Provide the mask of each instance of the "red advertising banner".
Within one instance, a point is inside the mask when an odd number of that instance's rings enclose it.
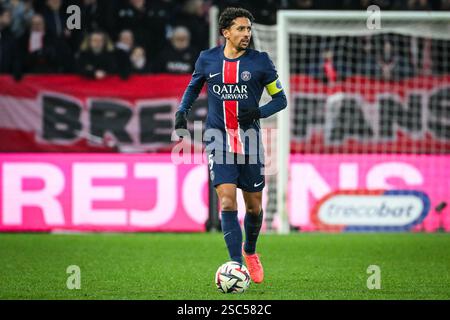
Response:
[[[134,76],[125,81],[117,77],[109,77],[103,80],[90,80],[75,76],[29,75],[18,83],[8,76],[0,76],[0,151],[21,152],[61,151],[66,152],[106,152],[120,145],[121,151],[169,151],[172,145],[171,137],[175,112],[191,75],[160,75]],[[294,75],[291,79],[291,101],[288,107],[291,117],[291,150],[295,153],[450,153],[450,76],[438,76],[418,77],[395,81],[382,81],[356,76],[333,84],[325,84],[318,80],[304,75]],[[196,120],[204,121],[207,111],[206,93],[202,93],[193,107],[189,120],[190,125]]]
[[[91,80],[72,75],[63,76],[41,75],[29,75],[18,83],[8,76],[0,76],[0,151],[17,152],[108,152],[118,145],[125,151],[149,151],[153,152],[170,150],[174,115],[184,91],[190,79],[190,75],[163,75],[133,76],[124,81],[118,77],[109,77],[103,80]],[[206,114],[206,102],[203,93],[193,107],[189,120],[203,120]]]
[[[321,81],[305,75],[293,75],[291,79],[291,103],[289,107],[291,114],[291,151],[295,153],[416,153],[450,153],[450,76],[423,76],[391,81],[385,81],[359,76],[349,77],[342,81],[326,84]]]

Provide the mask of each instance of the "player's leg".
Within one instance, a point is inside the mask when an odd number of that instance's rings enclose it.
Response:
[[[262,191],[265,185],[264,168],[264,163],[258,159],[256,162],[254,157],[250,156],[246,159],[250,162],[239,166],[239,170],[238,187],[242,189],[246,208],[246,213],[244,221],[244,227],[246,236],[246,240],[243,247],[243,255],[248,269],[253,282],[258,283],[262,282],[264,277],[263,267],[256,252],[256,245],[261,228],[263,219],[262,206]]]
[[[236,194],[236,184],[229,183],[225,183],[216,186],[216,190],[221,208],[221,227],[231,260],[242,263],[242,254],[241,250],[242,240],[242,231],[238,220],[238,216]]]
[[[243,256],[253,282],[260,283],[264,280],[264,272],[262,264],[256,251],[256,245],[260,231],[263,219],[262,206],[262,191],[254,192],[249,192],[243,191],[243,194],[246,206],[246,213],[244,221],[244,227],[246,236],[243,248]]]
[[[238,219],[237,208],[236,191],[238,176],[238,168],[234,161],[234,156],[227,153],[223,154],[219,153],[217,155],[214,149],[208,156],[209,169],[210,173],[210,178],[214,185],[218,196],[221,209],[221,227],[231,260],[242,263],[242,254],[241,250],[242,234]]]
[[[244,249],[245,253],[250,254],[254,254],[256,251],[256,245],[262,224],[263,219],[262,202],[262,191],[258,192],[251,192],[243,191],[243,195],[245,203],[246,208],[246,212],[244,222],[244,226],[246,238],[245,239]]]
[[[247,156],[246,159],[247,163],[239,165],[239,172],[238,185],[242,190],[246,208],[246,212],[244,222],[244,227],[246,236],[246,240],[244,246],[245,252],[248,254],[254,254],[256,251],[256,244],[260,231],[263,219],[262,204],[262,191],[265,185],[264,166],[263,160],[256,156]]]

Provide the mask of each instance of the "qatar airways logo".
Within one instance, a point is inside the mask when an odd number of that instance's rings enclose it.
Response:
[[[213,92],[223,100],[241,100],[248,99],[248,96],[247,85],[231,84],[217,85],[217,84],[212,87]]]

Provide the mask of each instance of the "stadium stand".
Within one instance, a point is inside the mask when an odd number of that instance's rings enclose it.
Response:
[[[21,79],[21,74],[34,73],[77,73],[73,61],[84,55],[82,45],[93,32],[101,32],[114,43],[119,43],[124,30],[128,30],[134,40],[132,46],[126,50],[128,61],[124,64],[121,49],[117,49],[112,58],[114,63],[121,59],[120,65],[114,72],[125,78],[129,75],[132,62],[130,58],[135,47],[139,47],[135,54],[141,56],[145,53],[145,57],[138,58],[145,61],[145,67],[138,68],[138,73],[152,73],[165,72],[190,73],[192,68],[187,67],[168,70],[161,58],[163,50],[167,52],[172,46],[173,32],[176,27],[183,27],[188,30],[190,39],[188,55],[194,55],[189,60],[195,60],[196,53],[207,48],[209,27],[208,14],[209,8],[214,5],[222,9],[228,6],[241,6],[253,12],[257,23],[267,25],[276,24],[276,11],[280,9],[308,9],[365,10],[370,4],[376,4],[383,10],[450,10],[449,0],[415,1],[383,0],[372,1],[364,0],[345,0],[340,2],[324,0],[285,0],[279,1],[265,0],[261,1],[251,0],[238,1],[234,0],[219,1],[215,0],[188,0],[184,1],[162,0],[150,1],[138,0],[0,0],[0,73],[13,74]],[[67,7],[74,4],[80,6],[82,17],[81,30],[67,30],[65,21],[68,16],[66,12]],[[186,56],[186,52],[172,54]],[[313,65],[310,71],[317,74]],[[389,42],[386,42],[386,50],[389,50]],[[399,63],[407,63],[400,60]]]

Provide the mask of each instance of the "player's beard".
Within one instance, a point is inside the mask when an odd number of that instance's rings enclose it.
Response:
[[[250,41],[249,39],[247,42],[244,42],[244,40],[242,40],[239,42],[239,46],[238,44],[237,49],[240,51],[246,50],[249,47]]]

